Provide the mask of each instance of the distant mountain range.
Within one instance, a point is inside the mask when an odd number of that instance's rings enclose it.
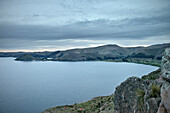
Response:
[[[165,49],[166,48],[170,48],[170,43],[165,43],[167,44],[159,44],[153,45],[146,47],[121,47],[117,45],[107,45],[90,48],[78,49],[74,49],[62,51],[48,52],[47,51],[43,52],[0,52],[0,57],[17,57],[16,60],[25,61],[39,60],[48,61],[50,60],[55,61],[97,61],[95,60],[104,61],[127,61],[134,62],[129,60],[134,60],[136,61],[140,59],[140,62],[142,59],[146,59],[150,61],[152,60],[156,61],[157,60],[161,60],[162,55]]]

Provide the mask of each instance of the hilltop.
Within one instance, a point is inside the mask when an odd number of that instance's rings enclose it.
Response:
[[[161,61],[162,55],[165,49],[170,47],[170,43],[166,43],[168,44],[161,44],[153,45],[146,47],[121,47],[117,45],[107,45],[90,48],[78,49],[74,49],[62,51],[48,52],[42,52],[24,53],[20,53],[16,54],[16,60],[23,61],[30,61],[34,60],[45,61],[104,61],[123,62],[131,62],[147,64],[159,66]],[[1,52],[0,55],[1,56],[3,56]],[[9,55],[10,56],[11,52]],[[13,55],[14,57],[14,52]]]
[[[104,61],[123,62],[130,62],[146,64],[158,66],[160,66],[162,55],[165,49],[170,47],[170,43],[165,43],[167,44],[159,44],[153,45],[146,47],[123,47],[116,45],[107,45],[89,48],[77,49],[72,49],[63,51],[59,51],[49,52],[48,51],[42,52],[0,52],[0,57],[16,57],[16,60],[21,61],[34,61],[32,60],[41,61]]]

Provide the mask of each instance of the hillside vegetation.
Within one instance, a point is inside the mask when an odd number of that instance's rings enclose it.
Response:
[[[170,47],[170,43],[166,43],[168,44],[162,44],[152,45],[148,47],[121,47],[117,45],[106,45],[97,47],[80,49],[73,49],[64,51],[46,52],[36,52],[17,55],[17,56],[16,60],[23,61],[41,60],[46,61],[104,61],[123,62],[130,62],[146,64],[160,66],[162,55],[165,49],[166,48]],[[1,56],[3,56],[1,52],[0,55]]]
[[[72,105],[59,106],[48,109],[41,113],[114,113],[113,95],[109,95],[111,96],[104,96],[96,97],[89,101],[81,103],[79,103]]]

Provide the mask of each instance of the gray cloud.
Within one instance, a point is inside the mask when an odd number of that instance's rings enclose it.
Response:
[[[120,40],[148,40],[148,42],[152,42],[150,37],[159,37],[166,37],[166,41],[170,41],[168,38],[170,37],[170,6],[170,0],[149,0],[125,0],[121,1],[117,0],[88,0],[84,1],[80,0],[59,0],[55,1],[51,0],[46,1],[38,0],[24,0],[20,1],[16,0],[1,0],[0,3],[0,49],[16,48],[35,49],[31,47],[43,47],[51,48],[55,47],[54,44],[61,46],[63,43],[63,46],[68,45],[63,42],[59,43],[55,43],[51,44],[50,42],[46,43],[34,43],[37,41],[46,40],[52,40],[57,41],[62,40],[73,39],[71,43],[73,44],[69,43],[70,46],[78,45],[82,45],[86,46],[90,44],[88,41],[88,44],[83,41],[75,44],[73,40]],[[144,41],[142,45],[149,44],[145,41]],[[159,42],[158,38],[154,38]],[[16,43],[20,43],[18,47]],[[10,43],[14,42],[14,44]]]
[[[0,35],[1,39],[8,38],[13,39],[17,39],[38,40],[42,40],[47,39],[51,40],[55,39],[67,39],[84,38],[88,39],[107,38],[113,39],[118,38],[126,38],[124,39],[133,38],[146,38],[151,36],[155,36],[170,35],[170,26],[169,19],[170,21],[170,16],[165,16],[167,17],[162,17],[140,18],[136,18],[130,19],[128,18],[120,20],[116,20],[100,19],[91,21],[85,20],[86,21],[81,21],[71,24],[60,26],[54,26],[34,25],[23,25],[1,24],[0,31]]]

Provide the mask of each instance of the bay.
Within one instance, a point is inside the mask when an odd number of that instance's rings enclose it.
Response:
[[[103,96],[113,94],[115,87],[125,80],[129,77],[134,76],[140,77],[149,73],[159,68],[157,67],[140,64],[120,62],[103,62],[99,61],[87,62],[69,62],[47,61],[46,62],[40,61],[25,62],[19,61],[15,61],[14,58],[0,58],[0,113],[39,113],[43,111],[48,108],[61,105],[70,104],[86,101],[94,97],[99,96]]]

